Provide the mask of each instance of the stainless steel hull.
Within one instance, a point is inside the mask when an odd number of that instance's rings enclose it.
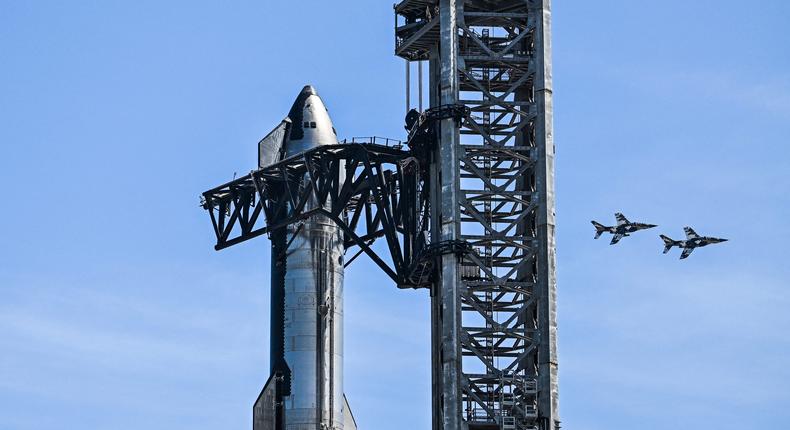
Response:
[[[342,233],[331,220],[322,215],[316,215],[302,224],[289,227],[288,239],[291,243],[286,252],[286,270],[284,290],[285,313],[284,328],[284,358],[291,372],[291,395],[284,398],[286,430],[343,429],[343,258],[344,250]]]
[[[263,423],[279,430],[357,430],[344,396],[343,387],[343,261],[344,251],[343,234],[332,220],[323,215],[315,215],[299,224],[272,231],[272,260],[271,373],[280,384],[268,384],[269,388],[277,391],[274,411],[270,411],[272,395],[265,389],[256,404],[254,416],[262,423],[254,430],[268,430]],[[259,143],[259,166],[263,167],[286,157],[296,156],[319,146],[337,144],[336,134],[327,109],[313,87],[307,85],[300,93],[285,120]],[[316,208],[318,201],[307,202],[305,210]],[[302,179],[302,186],[309,186],[310,182],[307,176]]]

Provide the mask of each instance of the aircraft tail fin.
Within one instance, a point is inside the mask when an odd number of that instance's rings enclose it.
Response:
[[[596,234],[594,238],[595,239],[599,239],[602,234],[608,230],[609,229],[605,226],[595,221],[591,221],[591,222],[594,226],[596,230]]]
[[[677,244],[677,242],[667,236],[663,235],[659,235],[663,241],[665,246],[663,252],[665,254],[669,252],[671,248]]]

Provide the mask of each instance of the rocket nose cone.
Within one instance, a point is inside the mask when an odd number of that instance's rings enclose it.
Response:
[[[292,121],[302,116],[300,112],[304,109],[308,99],[312,96],[317,96],[320,102],[320,98],[315,88],[311,85],[305,85],[298,95],[291,108],[289,112],[289,116],[292,120]]]
[[[317,91],[316,90],[314,86],[307,84],[309,85],[304,86],[301,92],[300,91],[300,95],[308,95],[306,96],[313,95],[318,95]]]
[[[288,115],[292,125],[288,140],[285,144],[285,151],[287,156],[291,156],[321,145],[338,144],[336,133],[325,104],[312,85],[306,85],[300,92]]]

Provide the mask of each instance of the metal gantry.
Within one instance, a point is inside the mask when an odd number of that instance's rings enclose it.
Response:
[[[269,235],[285,226],[298,224],[316,214],[324,215],[335,222],[344,233],[345,248],[355,253],[344,261],[347,267],[361,254],[366,254],[401,288],[425,288],[431,277],[419,275],[431,266],[431,251],[422,232],[427,230],[428,209],[419,162],[411,153],[401,148],[376,144],[377,140],[372,138],[338,145],[324,145],[256,171],[203,193],[202,206],[209,212],[217,241],[215,249],[220,250],[265,234]],[[372,242],[384,237],[389,253],[382,257],[371,248]]]
[[[550,0],[406,0],[396,5],[396,55],[411,61],[428,61],[430,107],[463,105],[468,112],[459,123],[450,118],[438,122],[438,143],[430,154],[431,236],[432,243],[466,243],[469,251],[442,253],[432,285],[434,429],[532,429],[551,430],[559,428],[557,379],[554,181],[554,159],[550,33]]]
[[[557,375],[554,187],[550,29],[550,0],[406,0],[396,5],[396,54],[410,62],[428,62],[429,110],[407,114],[408,149],[377,144],[376,140],[329,145],[286,159],[204,193],[203,207],[211,214],[218,250],[299,223],[318,213],[331,218],[344,232],[345,249],[358,248],[345,265],[364,252],[402,288],[429,288],[431,293],[432,334],[433,430],[559,430]],[[370,246],[377,238],[385,239],[389,256],[381,257]]]

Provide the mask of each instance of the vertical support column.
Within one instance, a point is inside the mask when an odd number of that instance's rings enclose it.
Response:
[[[418,64],[418,109],[421,113],[423,110],[423,61],[419,59]]]
[[[432,430],[443,430],[442,414],[443,408],[443,382],[441,352],[441,341],[442,337],[441,322],[442,299],[440,283],[434,282],[431,287],[430,295],[431,319],[431,363],[432,385]],[[440,172],[438,160],[439,150],[434,150],[431,155],[431,161],[429,167],[430,206],[433,215],[434,209],[441,206],[441,196]],[[439,106],[439,89],[440,76],[438,62],[438,46],[434,46],[430,53],[429,60],[429,106]],[[436,216],[432,216],[430,222],[431,242],[438,240],[440,229],[440,223]]]
[[[440,281],[441,313],[441,360],[443,384],[442,389],[442,430],[461,430],[462,419],[461,415],[462,407],[461,384],[462,360],[460,342],[461,311],[459,290],[460,280],[458,256],[452,253],[441,255]],[[439,130],[438,161],[440,166],[439,179],[441,186],[441,202],[439,218],[439,241],[444,242],[457,240],[460,232],[459,194],[460,190],[459,165],[459,155],[460,132],[459,126],[453,118],[441,119]],[[440,70],[439,83],[439,100],[441,105],[456,104],[458,96],[456,0],[440,0],[440,24],[439,63]]]
[[[408,113],[411,108],[411,103],[410,99],[411,95],[411,88],[410,90],[411,83],[411,78],[410,74],[411,70],[411,66],[409,60],[405,60],[405,101],[406,107],[405,112]]]
[[[535,142],[538,153],[537,162],[535,166],[536,180],[536,190],[539,196],[540,206],[537,212],[537,234],[538,246],[537,265],[538,277],[535,291],[537,298],[539,327],[538,366],[538,415],[546,420],[542,423],[544,430],[554,430],[559,427],[558,402],[558,384],[556,284],[554,164],[552,63],[551,44],[551,0],[531,0],[529,8],[530,21],[534,26],[534,43],[533,58],[535,70],[534,91],[534,100],[536,109],[535,128]]]

